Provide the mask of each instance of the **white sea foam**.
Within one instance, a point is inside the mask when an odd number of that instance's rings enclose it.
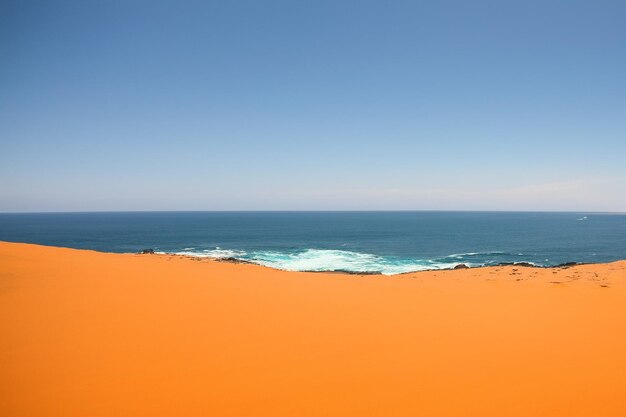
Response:
[[[294,271],[330,271],[369,272],[377,272],[388,275],[432,269],[451,268],[458,264],[454,262],[440,262],[409,260],[379,256],[371,254],[340,250],[309,249],[304,251],[294,253],[272,252],[255,252],[251,254],[246,259],[259,264],[279,269]]]
[[[177,255],[181,255],[199,257],[203,257],[219,259],[228,258],[241,258],[247,255],[245,251],[234,250],[222,249],[218,247],[214,249],[208,249],[200,251],[193,251],[185,250],[174,253]]]
[[[180,255],[220,259],[229,258],[235,258],[278,269],[292,271],[342,271],[358,273],[380,273],[386,275],[390,275],[427,270],[450,269],[462,263],[471,266],[479,266],[479,263],[465,261],[460,263],[461,257],[469,254],[457,254],[438,259],[408,259],[382,256],[345,250],[317,249],[311,249],[295,252],[263,251],[247,252],[239,250],[224,249],[217,247],[213,249],[197,250],[185,250],[174,253]]]

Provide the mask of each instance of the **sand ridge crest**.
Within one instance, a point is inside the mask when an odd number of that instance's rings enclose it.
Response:
[[[626,355],[626,262],[549,269],[514,266],[423,272],[393,276],[287,272],[254,265],[194,260],[180,256],[116,254],[0,242],[0,415],[15,416],[206,416],[416,416],[626,416]]]

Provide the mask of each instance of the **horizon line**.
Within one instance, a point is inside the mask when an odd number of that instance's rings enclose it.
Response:
[[[597,214],[605,214],[626,215],[626,211],[604,211],[582,210],[520,210],[462,209],[323,209],[317,210],[297,209],[293,210],[269,209],[264,210],[259,210],[87,210],[47,211],[0,211],[0,215],[7,214],[75,214],[118,213],[273,213],[335,213],[339,212],[352,213],[396,212],[464,212],[487,213],[574,213]]]

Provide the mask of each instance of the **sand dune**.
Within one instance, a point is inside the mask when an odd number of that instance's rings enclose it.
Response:
[[[253,265],[235,264],[163,255],[124,255],[0,242],[0,415],[7,416],[415,416],[626,416],[626,262],[553,269],[502,267],[415,273],[392,277],[283,272]]]

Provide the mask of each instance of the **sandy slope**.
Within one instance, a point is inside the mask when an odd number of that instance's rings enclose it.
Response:
[[[425,272],[392,277],[283,272],[256,266],[156,255],[121,255],[20,244],[0,243],[0,416],[438,416],[626,416],[626,262],[555,269],[499,267],[454,271]]]

